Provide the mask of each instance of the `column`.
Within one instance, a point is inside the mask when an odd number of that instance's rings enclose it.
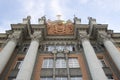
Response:
[[[107,39],[105,39],[104,38],[103,43],[105,47],[109,53],[114,62],[119,70],[120,72],[120,52],[119,51],[111,41]]]
[[[18,74],[16,78],[16,80],[31,80],[32,73],[34,68],[34,66],[36,59],[39,45],[39,38],[35,37],[33,38],[36,38],[32,40],[29,48],[27,53],[25,57],[22,65],[20,70],[19,70]]]
[[[9,35],[9,40],[7,44],[5,46],[0,53],[0,74],[1,74],[8,61],[12,54],[17,44],[18,39],[20,38],[21,34],[22,31],[15,31],[11,34],[13,35]]]
[[[98,59],[93,48],[90,43],[88,39],[85,38],[80,41],[82,41],[82,45],[84,50],[84,54],[86,58],[86,62],[87,61],[90,72],[92,79],[93,80],[107,80],[107,78],[102,68],[99,63]]]
[[[9,41],[8,42],[5,47],[4,47],[0,53],[0,74],[1,74],[8,61],[12,54],[17,44],[17,42],[15,38],[14,40],[12,39]]]

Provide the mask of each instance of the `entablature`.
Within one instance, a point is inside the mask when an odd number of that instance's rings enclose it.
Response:
[[[58,39],[56,40],[65,39],[63,40],[67,39],[65,40],[70,39],[72,39],[70,40],[75,39],[75,36],[46,36],[45,40],[46,39]]]
[[[19,23],[17,24],[11,24],[11,29],[14,30],[22,30],[28,25]]]
[[[120,38],[120,33],[113,33],[111,36],[114,38]]]
[[[7,34],[5,33],[0,33],[0,38],[6,38],[7,36]]]
[[[90,28],[89,27],[89,25],[87,24],[75,24],[75,28],[86,29]]]
[[[63,45],[70,44],[77,44],[79,42],[76,40],[63,40],[57,41],[59,40],[45,40],[41,42],[43,43],[41,44],[49,44],[54,45],[59,44]]]
[[[4,43],[7,39],[8,35],[5,33],[0,33],[0,43]]]
[[[95,24],[93,25],[96,30],[101,31],[107,31],[108,24]]]

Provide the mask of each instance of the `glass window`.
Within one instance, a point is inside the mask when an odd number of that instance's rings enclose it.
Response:
[[[56,49],[59,51],[64,51],[62,50],[66,47],[64,46],[62,46],[58,45],[60,46],[56,46]]]
[[[53,51],[55,48],[55,46],[48,46],[48,51]]]
[[[56,68],[66,68],[66,63],[65,59],[57,59],[56,62]]]
[[[56,77],[56,80],[67,80],[67,77]]]
[[[104,59],[99,59],[99,64],[100,62],[101,67],[107,67],[106,63],[105,63]]]
[[[24,52],[28,52],[27,51],[29,47],[29,44],[24,44],[23,47],[22,51]]]
[[[18,59],[18,61],[16,61],[16,64],[14,69],[20,69],[22,65],[23,61],[23,59]]]
[[[23,50],[23,52],[27,52],[28,48],[29,47],[24,47]]]
[[[44,59],[43,62],[42,68],[53,68],[53,59]]]
[[[71,77],[71,80],[83,80],[82,77]]]
[[[49,78],[48,77],[44,78],[40,78],[40,80],[53,80],[53,78]]]
[[[69,45],[71,46],[66,46],[66,49],[70,51],[73,51],[73,46]]]
[[[68,62],[69,64],[69,68],[79,68],[79,66],[80,68],[79,63],[77,58],[69,58]]]
[[[9,76],[8,80],[16,80],[16,78],[10,77]]]
[[[57,49],[59,51],[63,51],[65,48],[69,50],[69,51],[73,51],[74,50],[72,45],[68,45],[66,46],[62,45],[58,45],[54,46],[55,45],[49,45],[47,48],[48,51],[54,51],[52,50]]]
[[[107,75],[108,80],[114,80],[113,76],[111,75]]]

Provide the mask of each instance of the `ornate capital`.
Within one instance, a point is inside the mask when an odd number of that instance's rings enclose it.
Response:
[[[22,32],[20,31],[15,31],[15,33],[14,31],[12,35],[9,35],[9,39],[17,42],[18,41],[20,37]]]
[[[40,31],[38,32],[39,31],[35,32],[34,31],[33,35],[31,35],[32,40],[37,40],[39,42],[40,41],[42,36],[41,37],[41,32]]]
[[[99,44],[103,44],[103,42],[107,40],[111,40],[112,42],[112,39],[109,35],[108,36],[106,32],[98,32],[97,41]]]
[[[99,33],[99,37],[103,40],[102,41],[106,40],[110,40],[112,38],[106,34],[102,33]]]
[[[89,34],[88,36],[86,31],[79,31],[79,39],[80,41],[84,40],[88,40],[89,38]]]
[[[85,39],[89,39],[89,36],[88,35],[80,34],[80,38],[81,40]]]

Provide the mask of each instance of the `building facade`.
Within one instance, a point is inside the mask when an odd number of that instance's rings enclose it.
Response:
[[[65,21],[60,19],[52,21],[53,20],[46,20],[46,17],[44,16],[38,19],[38,24],[31,24],[30,17],[29,15],[27,18],[24,18],[22,23],[15,24],[11,24],[11,30],[7,30],[6,33],[0,33],[0,80],[120,80],[120,33],[114,33],[113,30],[109,30],[108,28],[108,24],[97,24],[95,19],[91,17],[88,18],[88,24],[83,24],[81,23],[81,19],[77,17],[74,17],[73,21],[69,20]]]

